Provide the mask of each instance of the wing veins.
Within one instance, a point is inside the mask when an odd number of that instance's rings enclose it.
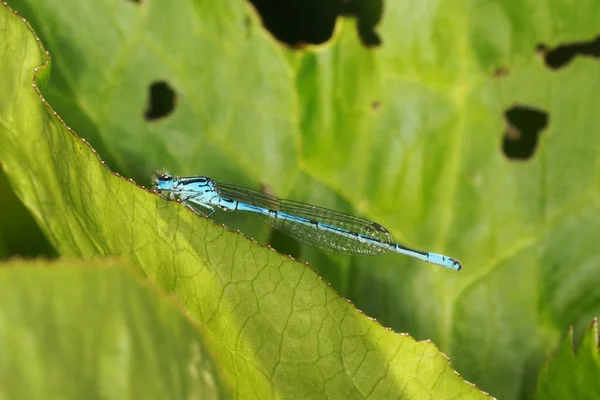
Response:
[[[291,200],[281,199],[277,197],[247,188],[226,184],[216,183],[219,194],[223,197],[258,206],[325,224],[351,232],[369,236],[382,242],[395,243],[391,233],[380,225],[368,220],[325,208]],[[362,242],[353,237],[346,236],[315,227],[313,224],[304,224],[268,215],[257,214],[259,217],[274,228],[302,242],[324,250],[352,254],[373,255],[388,252],[386,248],[374,246],[368,243]]]

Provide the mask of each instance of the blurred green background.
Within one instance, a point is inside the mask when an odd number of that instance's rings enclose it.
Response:
[[[177,175],[202,175],[373,219],[388,228],[399,242],[424,250],[447,254],[461,260],[465,269],[458,274],[392,254],[374,259],[341,257],[313,250],[273,231],[251,216],[215,213],[214,220],[311,264],[344,297],[382,324],[421,339],[431,339],[465,378],[498,398],[528,398],[535,395],[540,367],[553,354],[571,324],[576,325],[576,339],[600,310],[600,258],[596,249],[600,224],[598,197],[600,146],[594,135],[600,122],[596,101],[600,83],[599,6],[590,0],[573,7],[567,1],[527,2],[475,1],[471,2],[293,1],[181,1],[158,5],[152,1],[117,0],[96,4],[74,1],[13,1],[9,4],[29,21],[52,58],[52,76],[43,93],[53,108],[77,134],[88,141],[112,170],[147,187],[152,173],[163,168]],[[4,258],[15,256],[57,255],[1,174],[0,255]]]

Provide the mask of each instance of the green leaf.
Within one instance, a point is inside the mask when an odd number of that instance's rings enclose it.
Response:
[[[0,399],[82,399],[87,398],[110,399],[187,399],[192,398],[221,399],[230,397],[201,335],[202,330],[194,326],[180,311],[171,299],[161,298],[148,285],[126,270],[122,264],[113,260],[88,262],[69,260],[28,262],[15,260],[0,265],[0,385]]]
[[[5,7],[0,7],[0,18],[4,47],[0,52],[3,72],[0,77],[0,133],[4,146],[0,147],[0,159],[15,191],[31,211],[61,255],[87,258],[114,254],[130,259],[164,290],[177,293],[190,315],[200,322],[208,339],[206,343],[237,398],[424,398],[486,398],[484,394],[454,372],[447,359],[431,342],[418,342],[408,335],[399,335],[363,315],[338,295],[309,267],[276,253],[189,211],[178,203],[170,202],[108,171],[88,145],[67,129],[31,87],[33,69],[44,75],[47,58],[26,26]]]
[[[568,335],[562,340],[555,355],[542,369],[538,380],[537,399],[593,399],[600,398],[600,364],[598,319],[595,319],[585,333],[576,352],[574,348],[573,339],[573,326],[569,330]]]
[[[176,171],[191,173],[201,169],[220,173],[227,177],[239,177],[241,169],[254,182],[262,181],[287,190],[294,184],[289,172],[298,164],[297,121],[289,116],[294,114],[296,105],[293,71],[281,48],[271,41],[257,23],[257,17],[244,2],[215,3],[186,1],[164,7],[118,0],[103,11],[74,1],[60,3],[16,2],[34,24],[45,44],[59,48],[62,56],[55,59],[57,73],[47,94],[50,104],[56,105],[56,111],[85,136],[103,156],[115,160],[116,165],[130,176],[147,179],[152,170],[164,167]],[[150,85],[165,80],[176,92],[176,109],[171,117],[148,122],[144,117],[149,105]],[[82,26],[72,12],[76,9],[79,16],[89,15],[87,28],[79,30],[75,41],[68,37]],[[232,164],[224,172],[224,159]],[[201,41],[181,40],[191,36]],[[98,13],[105,13],[101,18],[93,18]],[[80,75],[85,65],[91,68]]]

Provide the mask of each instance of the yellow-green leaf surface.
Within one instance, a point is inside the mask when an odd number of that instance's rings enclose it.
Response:
[[[568,334],[563,340],[554,356],[541,371],[538,382],[538,394],[536,398],[546,400],[557,399],[600,399],[600,360],[598,322],[596,318],[585,333],[576,351],[574,347],[573,328],[569,330]]]
[[[0,7],[0,23],[2,38],[0,86],[0,160],[15,191],[34,215],[60,254],[85,258],[109,255],[124,256],[136,264],[165,291],[176,293],[191,316],[200,323],[216,362],[236,397],[249,399],[292,398],[483,398],[488,397],[459,376],[442,353],[431,342],[417,342],[410,336],[397,334],[366,317],[336,294],[310,267],[279,254],[194,214],[179,204],[165,199],[109,172],[88,145],[67,129],[32,87],[33,70],[38,70],[37,86],[47,82],[48,68],[37,68],[47,62],[47,57],[26,25],[6,7]]]
[[[89,262],[70,260],[28,262],[14,260],[0,265],[0,391],[1,399],[223,399],[231,397],[209,350],[201,337],[202,329],[194,326],[182,313],[171,299],[161,298],[143,279],[137,278],[120,263],[113,261]]]

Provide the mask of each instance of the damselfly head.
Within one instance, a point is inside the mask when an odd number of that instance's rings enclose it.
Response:
[[[172,189],[174,184],[174,180],[173,178],[170,174],[166,173],[160,173],[155,176],[154,181],[154,189],[159,190],[170,190]]]

